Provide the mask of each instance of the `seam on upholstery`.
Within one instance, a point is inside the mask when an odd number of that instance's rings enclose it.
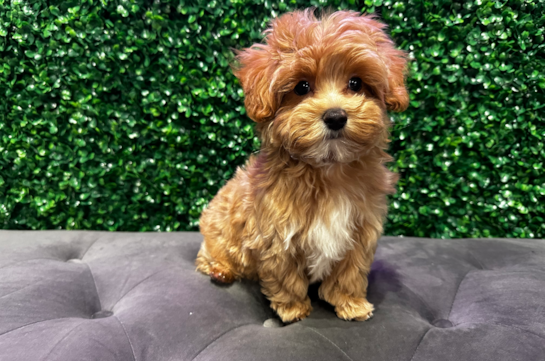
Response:
[[[337,349],[347,358],[351,361],[355,361],[352,358],[335,343],[327,337],[319,332],[315,329],[307,326],[306,328],[314,332],[319,335],[330,343]]]
[[[118,321],[118,322],[121,326],[126,337],[129,343],[134,361],[136,361],[136,357],[133,345],[124,325],[119,318],[115,315],[112,316]]]
[[[3,298],[18,292],[23,290],[29,287],[34,286],[40,284],[44,282],[44,280],[42,280],[26,285],[23,287],[16,290],[0,296],[0,299],[4,299]]]
[[[31,259],[21,260],[4,265],[1,268],[0,266],[0,270],[18,264],[32,261],[43,260],[53,261],[57,262],[60,260],[53,258],[35,258]]]
[[[463,325],[473,324],[480,325],[491,325],[498,326],[506,328],[513,328],[521,331],[527,333],[529,333],[540,338],[545,340],[545,336],[526,329],[517,326],[511,325],[507,325],[496,323],[475,322],[463,322],[453,325],[456,327]]]
[[[100,236],[99,238],[95,239],[87,248],[83,253],[83,254],[80,258],[80,260],[84,260],[83,259],[88,252],[95,244],[96,243],[100,240]]]
[[[211,341],[203,348],[199,351],[197,353],[191,360],[193,361],[194,360],[203,352],[210,346],[218,340],[228,333],[240,328],[251,325],[256,325],[252,323],[248,323],[246,324],[239,325],[227,330],[219,335]]]
[[[88,263],[87,262],[83,262],[87,267],[90,273],[92,280],[94,284],[97,297],[97,298],[99,302],[99,310],[102,310],[102,307],[100,297],[98,290],[98,289],[93,273]]]
[[[433,310],[423,298],[409,287],[407,285],[403,284],[402,285],[403,289],[408,291],[420,301],[425,307],[432,317],[434,319],[436,318],[436,314]]]
[[[62,320],[80,318],[78,317],[66,317],[62,318],[56,318],[43,320],[37,321],[24,325],[12,329],[0,334],[0,337],[10,333],[21,329],[32,325],[44,322],[59,320]]]
[[[458,287],[454,296],[449,310],[448,317],[447,319],[450,320],[451,313],[456,299],[458,293],[461,286],[461,285],[467,276],[473,269],[469,269],[459,282]]]
[[[507,267],[501,267],[503,268],[493,269],[485,269],[482,271],[489,272],[493,272],[500,273],[498,272],[513,273],[534,273],[536,272],[545,273],[545,269],[543,269],[532,267],[526,267],[525,269],[521,269],[513,270]]]
[[[163,269],[161,270],[156,272],[146,277],[137,283],[132,287],[117,300],[111,308],[113,310],[118,303],[132,291],[144,282],[150,278],[160,273],[167,271],[168,270]]]
[[[485,270],[488,268],[485,268],[482,262],[478,259],[474,255],[469,249],[467,252],[471,259],[472,259],[477,263],[481,270]]]
[[[410,361],[414,361],[413,360],[416,355],[418,349],[421,344],[426,336],[429,332],[430,331],[431,331],[433,327],[430,327],[423,335],[415,348],[415,349],[411,358]]]
[[[81,322],[74,327],[69,330],[60,340],[56,342],[54,346],[52,347],[50,351],[44,358],[45,361],[52,353],[57,346],[63,341],[75,330],[83,324]]]

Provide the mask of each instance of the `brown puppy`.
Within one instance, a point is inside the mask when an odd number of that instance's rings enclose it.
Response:
[[[387,194],[393,193],[397,177],[385,168],[384,163],[393,159],[386,153],[390,123],[386,110],[403,111],[409,103],[404,81],[407,54],[397,49],[384,31],[385,26],[372,16],[342,11],[316,18],[312,10],[287,13],[274,21],[266,33],[266,44],[257,44],[238,53],[235,74],[241,81],[246,96],[245,104],[249,117],[256,122],[263,146],[258,156],[252,157],[219,192],[202,214],[200,228],[204,240],[196,261],[197,269],[220,282],[229,283],[240,278],[258,279],[267,298],[284,323],[304,319],[312,311],[307,290],[309,283],[321,281],[319,296],[334,306],[338,317],[347,320],[365,320],[372,316],[373,306],[366,300],[367,278],[387,210]]]

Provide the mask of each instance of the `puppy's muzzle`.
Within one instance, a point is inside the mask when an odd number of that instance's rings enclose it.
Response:
[[[333,108],[328,110],[324,113],[322,118],[328,129],[332,130],[337,131],[341,129],[346,125],[347,121],[347,113],[343,109],[339,108]]]

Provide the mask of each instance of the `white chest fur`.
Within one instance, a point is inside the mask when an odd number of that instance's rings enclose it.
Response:
[[[311,283],[322,280],[329,275],[334,265],[345,257],[346,253],[353,248],[354,210],[351,201],[345,196],[338,196],[333,203],[326,209],[319,212],[320,216],[315,221],[312,225],[308,234],[307,265],[309,275]]]

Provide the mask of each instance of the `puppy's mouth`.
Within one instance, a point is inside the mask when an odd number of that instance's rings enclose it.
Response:
[[[332,152],[328,152],[327,154],[322,160],[323,163],[332,163],[336,162],[337,159],[334,153]]]
[[[340,163],[344,163],[350,159],[352,159],[354,155],[353,152],[347,144],[346,145],[347,140],[342,132],[334,132],[328,136],[326,141],[324,142],[321,153],[318,157],[320,163],[325,164]]]
[[[344,138],[344,134],[342,130],[334,131],[329,130],[326,135],[325,137],[327,141],[328,140]]]

